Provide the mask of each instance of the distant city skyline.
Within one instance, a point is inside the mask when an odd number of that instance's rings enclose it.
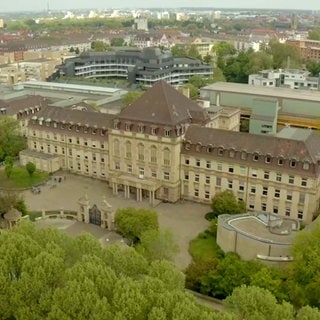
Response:
[[[17,0],[13,1],[1,1],[0,8],[0,12],[19,11],[45,11],[48,7],[52,10],[93,9],[129,8],[165,8],[188,7],[211,7],[212,9],[219,8],[244,8],[289,9],[312,10],[320,10],[320,4],[319,0],[309,0],[305,2],[298,0],[291,0],[290,2],[287,0],[271,0],[267,1],[263,0],[224,0],[213,1],[211,0],[175,0],[177,1],[165,0],[160,1],[158,0],[151,1],[145,0],[138,0],[134,2],[129,0],[108,0],[110,1],[102,0],[53,0],[49,1],[43,0]]]

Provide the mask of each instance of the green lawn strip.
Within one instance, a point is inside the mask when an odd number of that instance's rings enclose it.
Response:
[[[213,258],[217,257],[217,256],[219,249],[218,245],[216,244],[216,240],[214,235],[208,231],[207,231],[200,233],[197,238],[191,240],[189,247],[189,251],[194,261],[205,259]]]
[[[12,173],[9,179],[8,177],[7,177],[4,169],[0,169],[0,187],[5,188],[26,188],[30,187],[34,185],[37,185],[42,183],[48,179],[48,173],[39,171],[34,172],[33,176],[31,178],[29,175],[25,168],[26,167],[13,167]]]

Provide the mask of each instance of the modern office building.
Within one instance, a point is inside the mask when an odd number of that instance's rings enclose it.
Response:
[[[191,58],[181,58],[173,57],[169,51],[164,52],[157,48],[145,48],[142,50],[134,48],[133,49],[121,50],[109,52],[86,52],[75,58],[66,59],[65,63],[60,68],[60,75],[70,77],[99,78],[116,78],[125,79],[133,83],[140,84],[146,86],[151,86],[159,80],[164,80],[170,84],[175,85],[183,84],[188,82],[189,78],[195,75],[199,75],[207,78],[211,76],[213,71],[213,67],[197,59]]]
[[[135,102],[125,108],[117,115],[111,115],[50,107],[45,108],[32,118],[29,124],[28,139],[28,150],[21,153],[21,162],[34,161],[38,167],[48,171],[54,171],[60,168],[91,177],[106,180],[115,194],[121,194],[128,198],[134,195],[138,202],[147,197],[152,204],[156,199],[173,202],[184,199],[205,203],[210,203],[211,198],[217,193],[224,190],[231,190],[237,198],[246,202],[249,210],[267,212],[311,222],[314,213],[319,207],[320,190],[319,186],[320,146],[320,135],[310,130],[305,131],[285,132],[281,136],[257,135],[232,131],[239,127],[234,123],[239,122],[239,113],[227,113],[212,115],[198,105],[181,94],[165,82],[159,81]],[[227,114],[231,118],[226,122]]]

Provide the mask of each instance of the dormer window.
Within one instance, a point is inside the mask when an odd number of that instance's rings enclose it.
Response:
[[[212,153],[213,151],[213,147],[214,146],[210,145],[208,146],[207,147],[207,153]]]
[[[259,159],[259,154],[255,153],[253,156],[253,161],[258,161]]]
[[[131,124],[130,123],[126,123],[125,126],[125,130],[127,131],[131,131]]]
[[[265,158],[265,163],[271,163],[271,156],[269,155],[268,154]]]
[[[229,152],[229,156],[232,158],[236,157],[235,156],[235,150],[230,150]]]
[[[114,123],[114,129],[119,129],[120,127],[120,122],[117,120],[115,120]]]
[[[303,169],[305,170],[309,170],[310,166],[309,162],[305,161],[303,164]]]
[[[224,152],[224,150],[221,146],[218,150],[218,154],[219,156],[223,156]]]
[[[290,162],[290,167],[295,168],[297,164],[297,161],[294,159],[293,158]]]
[[[156,127],[152,127],[151,129],[151,133],[152,135],[156,135],[157,133],[157,128]]]
[[[88,131],[88,125],[85,125],[84,128],[84,133],[87,133]]]
[[[241,154],[241,158],[242,160],[246,160],[247,158],[247,152],[246,151],[242,151]]]
[[[138,129],[140,133],[144,133],[145,131],[145,126],[141,124],[140,124],[138,128]]]
[[[185,145],[185,150],[190,150],[191,148],[191,143],[190,142],[186,142]]]
[[[196,151],[199,152],[201,151],[202,145],[203,144],[199,143],[196,145]]]
[[[279,158],[278,161],[278,165],[283,165],[284,163],[284,159],[283,158]]]
[[[95,128],[92,129],[92,133],[94,136],[97,132],[97,129]]]
[[[165,129],[164,132],[164,136],[169,137],[171,136],[171,130],[169,129]]]

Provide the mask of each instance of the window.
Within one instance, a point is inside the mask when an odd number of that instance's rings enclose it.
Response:
[[[195,174],[195,182],[199,182],[199,174]]]
[[[288,183],[290,184],[294,184],[294,176],[289,176]]]
[[[262,195],[267,196],[268,194],[268,187],[263,187],[262,194]]]
[[[258,161],[259,159],[259,155],[258,154],[254,154],[253,157],[253,161]]]
[[[275,189],[274,196],[276,198],[280,198],[280,189]]]
[[[143,125],[139,125],[139,129],[138,129],[140,133],[144,133],[145,131],[145,126]]]
[[[207,161],[206,164],[206,168],[210,169],[211,167],[211,161]]]
[[[292,201],[292,192],[288,191],[287,192],[287,199],[288,201]]]
[[[199,197],[199,189],[194,189],[194,195],[195,197]]]
[[[284,159],[283,158],[279,158],[278,161],[278,165],[283,165],[284,163]]]
[[[281,173],[277,173],[276,176],[276,180],[277,182],[281,182],[282,178],[282,174]]]
[[[139,144],[138,147],[138,160],[143,161],[144,159],[144,146],[143,144]]]
[[[156,135],[157,133],[157,128],[153,127],[151,129],[151,133],[152,135]]]
[[[157,170],[155,169],[151,169],[151,175],[153,178],[157,178]]]
[[[128,163],[127,168],[128,173],[132,173],[132,166],[133,165],[129,164]]]
[[[290,167],[295,168],[296,166],[296,160],[294,159],[293,158],[290,162]]]
[[[115,162],[115,170],[120,170],[120,163],[119,162]]]
[[[239,183],[239,191],[244,191],[244,183],[245,182],[241,181]]]
[[[240,173],[241,175],[245,175],[246,173],[246,167],[242,166],[240,166]]]
[[[205,191],[205,199],[210,199],[210,191]]]
[[[303,212],[304,211],[300,210],[298,212],[298,219],[302,220],[303,218]]]
[[[219,148],[218,150],[218,154],[219,156],[223,156],[224,152],[224,149],[223,148]]]
[[[257,177],[257,171],[253,169],[252,168],[252,172],[251,173],[252,177]]]
[[[196,159],[196,166],[199,167],[200,167],[201,163],[200,159]]]
[[[221,178],[220,177],[216,177],[216,186],[221,186]]]
[[[157,161],[157,148],[154,146],[152,146],[150,150],[150,155],[151,155],[150,159],[152,163],[156,163]]]
[[[127,158],[131,158],[132,154],[131,142],[127,141],[125,145],[126,149],[126,156]]]
[[[72,138],[69,138],[69,143],[72,143]]]
[[[299,198],[299,202],[300,204],[304,204],[305,202],[305,194],[301,193],[300,192]]]
[[[164,180],[170,180],[170,173],[168,172],[164,172],[164,176],[163,174]]]
[[[291,212],[291,211],[290,207],[286,207],[285,211],[285,215],[288,216],[290,216]]]
[[[205,182],[206,184],[210,184],[210,176],[206,176],[205,178]]]
[[[307,178],[302,178],[301,181],[301,186],[306,187],[307,185]]]
[[[184,174],[184,180],[189,180],[189,172],[185,171]]]
[[[101,149],[104,149],[104,144],[101,144]]]
[[[250,210],[254,210],[254,206],[255,208],[254,204],[249,204],[249,208]]]
[[[222,163],[218,163],[217,165],[217,169],[218,171],[222,171],[223,167],[222,168]]]
[[[125,125],[125,130],[127,131],[131,131],[131,124],[127,123]]]
[[[54,152],[57,153],[58,151],[57,146],[54,146]]]
[[[228,168],[229,173],[234,173],[234,167],[233,166],[229,166],[229,170]]]
[[[271,156],[267,155],[265,158],[265,163],[271,163]]]
[[[255,194],[256,192],[256,186],[251,186],[250,191],[250,193]]]
[[[62,154],[65,154],[65,150],[63,146],[62,150]]]
[[[113,148],[114,150],[114,154],[115,156],[119,156],[120,154],[120,146],[119,141],[117,138],[115,141],[114,139],[114,144]]]
[[[233,187],[233,181],[232,180],[228,180],[228,189],[232,189]]]
[[[270,177],[270,172],[268,171],[264,171],[264,179],[269,179]]]
[[[164,134],[166,137],[170,137],[171,135],[171,130],[166,129],[164,130]]]
[[[242,160],[246,160],[247,158],[247,154],[244,150],[242,153],[241,151],[241,158]]]
[[[234,150],[230,150],[229,155],[231,158],[234,158],[235,154],[235,151]]]
[[[188,165],[190,164],[190,160],[189,159],[185,159],[185,164]]]
[[[72,149],[69,149],[68,154],[69,152],[69,156],[72,156]]]
[[[266,211],[267,206],[266,203],[262,203],[261,205],[261,209],[262,211]]]
[[[309,162],[304,162],[303,165],[303,169],[305,170],[309,170],[310,165]]]
[[[144,174],[145,172],[143,167],[139,167],[139,178],[144,178]]]
[[[273,212],[274,214],[278,214],[279,210],[278,212],[278,206],[273,206]]]
[[[163,153],[164,161],[164,165],[170,165],[170,151],[167,147],[166,149],[164,149]]]

